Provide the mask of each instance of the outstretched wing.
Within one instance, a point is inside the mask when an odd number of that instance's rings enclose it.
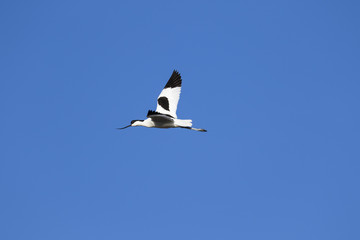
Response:
[[[163,114],[150,110],[149,109],[147,116],[147,117],[152,119],[154,121],[158,123],[172,123],[174,122],[174,118],[172,116]]]
[[[157,105],[156,112],[172,116],[172,117],[177,118],[176,112],[178,103],[180,96],[182,80],[180,74],[175,70],[174,70],[169,80],[160,94],[157,100]]]

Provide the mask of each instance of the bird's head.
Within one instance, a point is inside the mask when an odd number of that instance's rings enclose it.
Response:
[[[130,127],[135,126],[141,126],[141,122],[145,121],[143,120],[132,120],[130,124],[130,125],[120,128],[116,128],[120,130]]]

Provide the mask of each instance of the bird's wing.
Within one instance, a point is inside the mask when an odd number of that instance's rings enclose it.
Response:
[[[174,118],[173,117],[169,115],[163,114],[150,110],[149,109],[147,116],[147,117],[152,119],[153,121],[167,123],[174,122]]]
[[[180,96],[182,80],[180,74],[175,70],[174,70],[170,78],[162,91],[159,96],[157,100],[157,105],[156,112],[171,116],[175,118],[177,118],[176,112],[178,103]]]
[[[155,111],[149,110],[148,111],[147,117],[150,118],[154,117],[155,115],[155,117],[159,116],[163,116],[174,119],[174,117],[170,115],[166,114],[163,114]]]

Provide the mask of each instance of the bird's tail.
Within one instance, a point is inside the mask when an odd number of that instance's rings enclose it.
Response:
[[[197,131],[203,132],[207,132],[207,130],[203,129],[196,128],[192,128],[192,120],[186,120],[180,119],[176,119],[175,121],[175,125],[178,127],[184,128]]]
[[[177,127],[183,127],[187,128],[188,127],[192,127],[192,120],[188,119],[175,119],[175,122],[174,122]]]

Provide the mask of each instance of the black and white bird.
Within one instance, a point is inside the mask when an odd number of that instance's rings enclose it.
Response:
[[[130,125],[117,129],[124,129],[129,127],[140,126],[155,128],[184,128],[193,130],[197,131],[206,132],[205,129],[192,128],[192,120],[188,119],[178,119],[176,114],[177,106],[179,101],[181,89],[182,81],[180,74],[175,69],[170,78],[162,91],[159,96],[157,100],[157,106],[156,111],[149,110],[147,115],[147,119],[143,120],[132,120]]]

